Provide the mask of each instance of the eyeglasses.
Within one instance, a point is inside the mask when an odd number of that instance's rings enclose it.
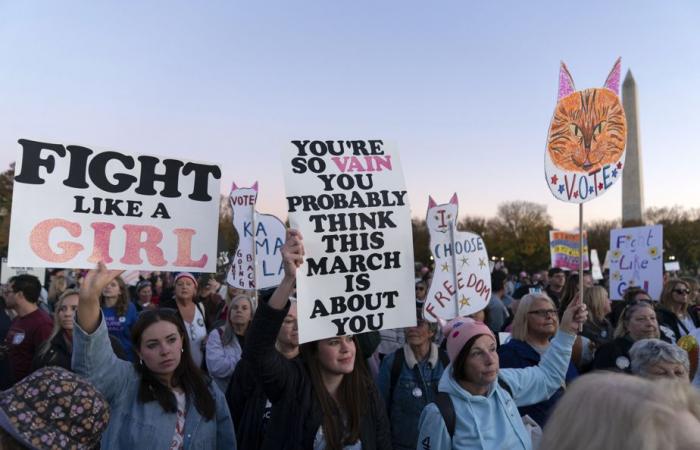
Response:
[[[420,291],[425,291],[425,287],[421,286],[417,286],[415,289],[415,290]]]
[[[692,292],[690,290],[686,289],[674,289],[673,292],[680,295],[688,295]]]
[[[556,317],[557,317],[558,312],[554,309],[550,309],[546,310],[545,309],[541,309],[539,310],[529,311],[528,314],[536,315],[544,319],[548,318],[549,316]]]

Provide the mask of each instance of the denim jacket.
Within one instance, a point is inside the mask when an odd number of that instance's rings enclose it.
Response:
[[[438,384],[445,368],[438,357],[438,348],[435,344],[431,344],[430,353],[426,360],[418,362],[415,357],[409,345],[405,344],[403,348],[405,359],[393,390],[393,396],[390,391],[391,387],[391,372],[396,356],[396,352],[386,356],[382,362],[378,379],[378,386],[389,413],[392,433],[393,450],[415,449],[418,436],[418,420],[424,407],[435,400]]]
[[[105,321],[101,315],[99,326],[93,334],[87,334],[76,322],[74,326],[72,365],[74,371],[90,380],[106,397],[111,407],[110,421],[102,437],[101,446],[102,450],[119,449],[130,449],[168,450],[176,428],[176,413],[166,413],[157,402],[141,403],[137,400],[140,378],[131,363],[117,359],[111,348]],[[224,396],[212,382],[209,387],[216,403],[216,414],[214,419],[210,421],[204,420],[192,403],[188,399],[184,435],[184,450],[222,449],[229,450],[236,449],[236,441],[232,422]]]

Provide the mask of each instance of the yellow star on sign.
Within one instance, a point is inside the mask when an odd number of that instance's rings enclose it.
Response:
[[[468,267],[468,257],[465,256],[461,258],[462,265],[467,265]]]
[[[479,264],[480,268],[484,268],[486,265],[486,263],[483,258],[479,258]]]
[[[442,269],[442,271],[449,272],[449,264],[447,263],[443,263],[441,267]]]
[[[463,294],[462,297],[459,302],[460,304],[460,306],[468,306],[470,305],[469,300],[469,298],[466,298]]]

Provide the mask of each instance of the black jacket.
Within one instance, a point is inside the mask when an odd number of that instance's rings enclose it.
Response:
[[[690,333],[691,330],[687,330],[685,326],[676,315],[674,312],[662,305],[659,305],[656,310],[657,318],[660,328],[664,327],[670,330],[673,334],[673,338],[676,342],[683,336]],[[700,322],[698,317],[697,312],[694,308],[688,308],[688,315],[691,319],[696,327],[700,326]],[[671,335],[666,337],[671,338]]]
[[[268,306],[266,302],[261,300],[246,338],[243,354],[249,358],[266,395],[272,403],[273,409],[266,431],[262,449],[275,449],[312,450],[317,431],[322,424],[322,411],[313,391],[312,382],[307,368],[300,358],[288,360],[274,349],[274,344],[282,322],[287,313],[289,306],[282,310],[276,310]],[[360,429],[360,438],[363,450],[391,450],[390,426],[383,403],[375,385],[370,381],[367,386],[368,410],[362,419]]]
[[[63,333],[59,333],[52,339],[50,347],[45,354],[36,353],[32,362],[32,372],[43,367],[52,366],[58,366],[66,369],[71,370],[72,349],[68,347],[63,335]],[[120,359],[128,361],[126,354],[119,340],[110,334],[109,336],[112,348],[116,356]]]

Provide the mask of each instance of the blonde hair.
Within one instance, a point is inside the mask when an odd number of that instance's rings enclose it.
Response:
[[[626,336],[629,332],[627,325],[629,322],[632,316],[636,311],[637,309],[645,307],[650,309],[656,314],[654,307],[649,301],[638,301],[635,303],[631,303],[626,306],[623,310],[618,321],[617,327],[614,332],[614,338],[622,337]],[[657,321],[657,339],[658,337],[658,318]]]
[[[660,303],[665,306],[670,308],[674,304],[673,299],[673,292],[677,287],[679,285],[683,285],[690,290],[690,285],[685,281],[681,279],[671,279],[664,284],[663,289],[661,294]],[[689,305],[687,302],[683,307],[683,315],[687,314],[687,310]],[[690,295],[689,298],[690,301]]]
[[[605,311],[604,313],[605,304],[609,301],[606,289],[600,286],[592,286],[594,287],[584,289],[583,301],[589,310],[593,319],[597,322],[602,322],[605,318]]]
[[[528,294],[522,297],[515,314],[512,324],[512,329],[511,334],[512,338],[524,341],[528,335],[528,314],[533,303],[538,300],[542,300],[548,302],[552,309],[556,311],[557,309],[555,304],[549,296],[543,293],[536,293],[534,294]],[[555,315],[557,330],[558,328],[558,316]]]
[[[609,372],[598,372],[576,379],[556,406],[547,424],[539,450],[595,450],[606,448],[621,450],[642,450],[691,448],[684,433],[679,433],[679,426],[674,426],[680,413],[690,413],[696,420],[700,420],[700,394],[693,389],[689,383],[683,383],[673,380],[648,380],[629,375]]]
[[[59,315],[61,311],[60,311],[64,301],[68,297],[74,295],[79,296],[79,289],[68,289],[63,291],[54,305],[53,320],[53,326],[52,331],[48,338],[40,347],[38,351],[39,356],[42,357],[48,352],[52,345],[52,341],[57,335],[63,331]]]

